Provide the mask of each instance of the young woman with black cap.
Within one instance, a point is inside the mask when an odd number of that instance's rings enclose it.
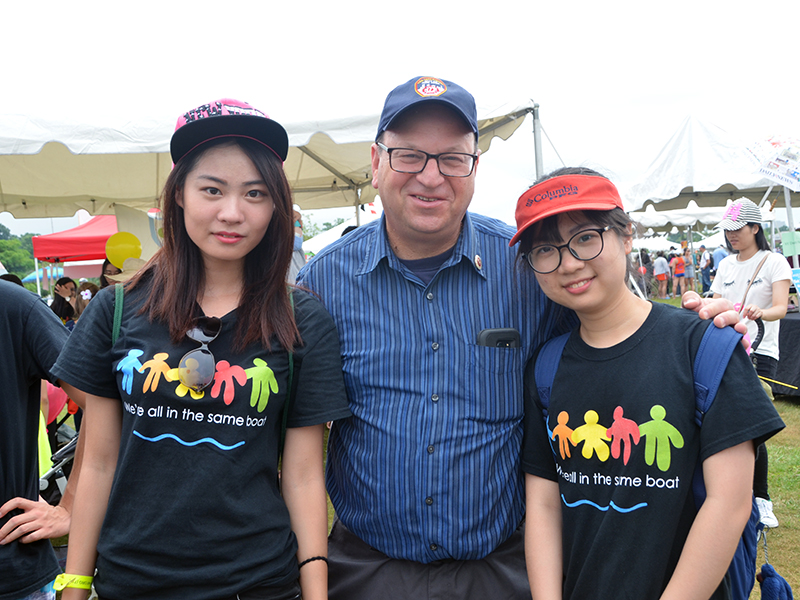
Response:
[[[54,370],[89,395],[84,431],[87,438],[85,465],[78,487],[66,573],[57,582],[65,600],[87,597],[92,581],[101,599],[163,598],[224,599],[290,599],[327,598],[327,512],[322,466],[323,423],[349,416],[342,380],[338,341],[333,321],[315,298],[285,284],[293,237],[292,197],[282,167],[289,145],[284,128],[256,109],[235,100],[219,100],[184,114],[170,143],[174,166],[163,191],[164,245],[125,287],[122,298],[114,288],[102,291],[88,307]]]

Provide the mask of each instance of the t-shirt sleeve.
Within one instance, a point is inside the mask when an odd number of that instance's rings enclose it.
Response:
[[[773,257],[771,261],[771,281],[774,282],[792,279],[792,269],[785,257],[777,253],[773,253]]]
[[[700,460],[702,461],[714,454],[749,440],[753,440],[756,446],[786,427],[762,387],[750,359],[742,346],[738,345],[735,349],[728,364],[716,396],[703,421],[701,432],[701,443]]]
[[[33,360],[29,363],[35,371],[33,374],[36,378],[45,379],[55,384],[58,378],[53,372],[53,366],[57,359],[62,348],[69,337],[69,332],[55,314],[42,302],[37,300],[32,303],[25,324],[25,332],[22,340]]]
[[[287,427],[302,427],[345,418],[351,416],[345,391],[338,334],[333,320],[318,300],[303,292],[295,292],[297,325],[304,343],[294,354],[294,400],[287,421]]]
[[[101,291],[87,306],[59,356],[53,370],[58,377],[82,391],[97,396],[113,398],[121,398],[113,369],[113,360],[111,342],[111,333],[114,309],[114,288],[111,286]]]
[[[715,278],[711,281],[710,291],[716,294],[721,294],[719,295],[724,296],[723,291],[723,282],[725,278],[727,270],[727,265],[723,261],[718,265],[716,265],[717,272]]]
[[[541,407],[540,408],[534,373],[534,366],[538,355],[529,361],[525,371],[524,380],[524,402],[523,437],[521,465],[524,472],[549,480],[557,481],[557,475],[551,446]]]

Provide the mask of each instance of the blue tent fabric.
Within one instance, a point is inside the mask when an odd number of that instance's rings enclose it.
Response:
[[[22,279],[23,283],[31,283],[36,282],[37,278],[37,270],[29,274]],[[58,279],[63,277],[63,267],[57,267],[52,269],[53,273],[52,275],[53,279]],[[45,271],[47,270],[49,275],[50,269],[43,267],[38,270],[38,278],[42,280],[45,276]]]

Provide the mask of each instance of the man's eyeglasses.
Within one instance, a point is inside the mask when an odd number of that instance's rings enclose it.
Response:
[[[391,169],[399,173],[414,174],[422,172],[425,168],[429,159],[436,160],[439,172],[444,176],[451,177],[468,177],[472,172],[478,156],[473,154],[454,152],[449,152],[437,154],[430,154],[424,151],[407,148],[390,148],[379,142],[375,144],[389,154],[389,164]]]
[[[216,317],[202,317],[197,320],[196,325],[187,331],[186,336],[201,344],[200,348],[189,351],[180,360],[178,370],[180,383],[197,392],[201,392],[213,382],[216,362],[213,353],[208,349],[208,345],[219,335],[221,328],[221,320]]]
[[[609,230],[610,225],[603,228],[582,230],[571,237],[567,243],[562,245],[545,244],[533,247],[525,256],[530,267],[539,274],[548,274],[558,269],[562,260],[561,250],[565,248],[578,260],[587,261],[594,259],[603,251],[604,245],[603,233]]]

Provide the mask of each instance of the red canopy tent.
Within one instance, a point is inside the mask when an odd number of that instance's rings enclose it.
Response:
[[[115,215],[101,215],[93,218],[87,222],[74,228],[61,232],[33,237],[32,241],[34,253],[34,257],[38,260],[52,263],[70,261],[98,260],[106,258],[106,243],[109,237],[117,232],[117,224]]]

